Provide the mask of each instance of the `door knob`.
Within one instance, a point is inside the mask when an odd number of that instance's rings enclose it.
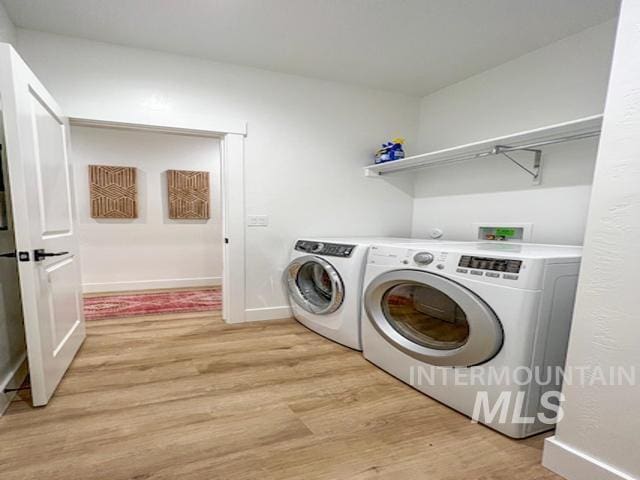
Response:
[[[54,253],[50,252],[47,252],[43,249],[38,249],[34,250],[34,261],[37,262],[41,261],[48,257],[60,256],[68,254],[70,252],[58,252]]]
[[[9,252],[0,254],[0,257],[7,258],[16,258],[17,254],[14,250],[13,252]]]

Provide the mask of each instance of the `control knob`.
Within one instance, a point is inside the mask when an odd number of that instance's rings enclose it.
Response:
[[[314,243],[311,248],[311,252],[316,253],[317,253],[323,250],[324,246],[324,244],[322,243]]]
[[[424,266],[431,264],[434,260],[434,256],[432,253],[428,252],[420,252],[416,254],[415,255],[413,259],[416,264],[421,265],[426,265]]]

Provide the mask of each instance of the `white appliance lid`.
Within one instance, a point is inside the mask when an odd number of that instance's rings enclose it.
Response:
[[[407,245],[415,243],[430,243],[429,240],[423,239],[417,239],[397,237],[371,237],[363,236],[361,237],[301,237],[297,240],[315,241],[319,242],[338,243],[363,245],[382,244],[407,244]]]
[[[583,246],[557,245],[522,243],[496,242],[452,242],[450,243],[440,242],[436,244],[425,241],[422,245],[412,242],[404,244],[397,244],[396,246],[408,248],[423,248],[427,250],[431,249],[439,251],[457,252],[470,255],[493,255],[512,256],[524,258],[581,258]]]
[[[301,237],[297,240],[315,241],[319,242],[338,243],[364,245],[371,245],[375,244],[382,245],[404,245],[408,246],[416,244],[424,244],[433,246],[435,244],[445,244],[466,243],[468,242],[461,242],[425,239],[408,238],[398,237],[369,237],[365,236],[359,237]]]

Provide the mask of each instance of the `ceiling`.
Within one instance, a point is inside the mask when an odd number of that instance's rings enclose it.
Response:
[[[618,8],[618,0],[2,0],[15,24],[19,27],[136,47],[153,49],[305,76],[344,82],[415,95],[424,95],[614,17]]]

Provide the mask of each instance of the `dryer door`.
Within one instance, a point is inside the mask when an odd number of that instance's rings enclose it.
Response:
[[[291,261],[285,272],[285,281],[291,299],[302,308],[311,313],[321,315],[333,313],[340,307],[344,298],[344,286],[341,278],[336,269],[328,262],[320,257],[312,256],[303,256]]]
[[[398,270],[384,273],[370,283],[365,293],[365,307],[369,320],[382,336],[400,350],[425,363],[441,366],[471,366],[486,362],[498,353],[503,343],[503,333],[499,319],[485,302],[471,291],[457,283],[441,276],[418,270]]]

